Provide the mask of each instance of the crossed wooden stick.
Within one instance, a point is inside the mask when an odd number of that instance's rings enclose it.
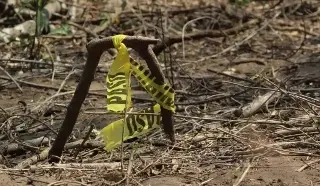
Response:
[[[71,134],[75,124],[82,104],[84,100],[87,95],[97,67],[101,56],[104,52],[113,47],[112,36],[106,38],[100,39],[94,39],[87,44],[88,57],[79,83],[77,86],[73,96],[67,108],[66,115],[58,134],[49,152],[49,162],[59,162],[61,156],[65,145],[69,136]],[[146,61],[148,67],[153,75],[156,77],[155,82],[159,84],[164,84],[165,80],[163,73],[160,69],[158,61],[150,45],[151,44],[156,44],[161,40],[137,36],[127,36],[122,42],[129,48],[131,48],[138,52],[142,59]],[[165,133],[174,144],[175,140],[174,131],[173,125],[172,118],[172,112],[162,107],[161,108],[162,126]]]

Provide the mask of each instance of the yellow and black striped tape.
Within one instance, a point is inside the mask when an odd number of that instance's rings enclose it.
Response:
[[[110,124],[102,129],[99,134],[103,139],[105,143],[105,149],[109,152],[121,144],[121,142],[147,133],[151,130],[160,127],[160,115],[158,114],[160,111],[160,106],[161,105],[157,104],[152,107],[144,110],[140,112],[142,114],[133,114],[127,113],[128,115],[125,122],[123,118]],[[158,115],[146,114],[144,113],[153,113]],[[122,137],[122,130],[123,132],[123,140]]]
[[[146,113],[160,113],[160,106],[161,106],[175,113],[174,95],[174,91],[171,86],[165,83],[160,85],[155,82],[155,78],[149,69],[130,58],[126,47],[122,42],[126,35],[117,35],[112,37],[112,39],[114,46],[118,51],[117,55],[111,66],[106,78],[107,88],[107,110],[115,112],[127,112],[130,107],[132,107],[131,96],[130,78],[132,73],[141,85],[152,97],[156,102],[158,103],[151,108],[143,110],[140,114],[134,115],[127,113],[126,119],[121,119],[112,123],[101,130],[100,135],[103,139],[105,143],[107,151],[110,151],[119,145],[121,142],[131,138],[139,136],[148,132],[152,129],[160,126],[160,115],[143,114]]]
[[[118,112],[122,112],[127,108],[131,107],[131,98],[130,75],[130,64],[128,51],[126,47],[121,41],[127,36],[123,35],[118,35],[113,37],[112,38],[114,46],[118,51],[118,54],[112,64],[109,72],[106,78],[107,88],[107,109],[110,111]]]
[[[144,89],[151,95],[153,99],[163,107],[174,112],[175,112],[174,96],[175,95],[174,91],[172,87],[166,83],[160,85],[155,82],[155,78],[149,69],[148,69],[131,58],[130,59],[132,73],[136,78]]]

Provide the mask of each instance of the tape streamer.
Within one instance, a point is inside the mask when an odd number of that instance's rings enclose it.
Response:
[[[161,106],[175,113],[174,95],[174,91],[171,86],[165,83],[160,85],[155,82],[155,77],[148,68],[142,65],[130,58],[127,48],[122,42],[126,35],[117,35],[112,37],[113,45],[119,51],[111,66],[106,78],[107,88],[107,110],[115,112],[123,112],[128,110],[128,108],[132,107],[130,80],[131,74],[133,74],[140,84],[157,103],[157,104],[150,108],[144,110],[137,114],[133,114],[127,113],[126,119],[120,119],[110,124],[101,130],[99,135],[102,137],[105,143],[105,149],[110,152],[124,141],[147,133],[151,130],[160,126],[160,115],[144,114],[147,113],[160,113],[160,105]]]
[[[107,89],[107,110],[115,112],[122,112],[126,109],[132,106],[131,98],[130,75],[131,75],[130,68],[130,60],[128,51],[126,47],[122,42],[126,35],[114,35],[112,39],[114,47],[118,50],[118,54],[112,64],[109,72],[106,77]]]
[[[140,112],[142,114],[133,114],[127,113],[126,123],[123,118],[110,124],[102,129],[99,134],[103,139],[105,143],[105,149],[109,152],[120,145],[124,141],[128,139],[136,137],[147,133],[153,129],[160,127],[160,115],[156,115],[146,114],[145,113],[160,113],[160,106],[161,105],[157,104],[152,107],[144,110]],[[122,137],[122,131],[124,128],[123,135],[123,140]]]
[[[165,83],[161,85],[157,84],[154,80],[156,79],[154,75],[151,72],[151,71],[131,58],[130,59],[132,73],[136,78],[142,86],[156,102],[166,109],[170,110],[175,113],[176,106],[175,108],[174,99],[174,91],[172,87],[169,84]]]

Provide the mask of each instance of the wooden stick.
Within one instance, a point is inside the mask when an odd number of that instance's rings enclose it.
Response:
[[[49,152],[49,162],[59,162],[62,152],[67,141],[73,129],[77,119],[82,104],[87,95],[97,67],[101,56],[104,52],[113,47],[112,36],[106,38],[100,39],[96,38],[91,41],[87,44],[88,56],[80,81],[68,106],[67,109],[66,115],[58,134]],[[159,66],[157,64],[157,60],[149,44],[156,44],[160,41],[157,39],[153,39],[144,37],[136,36],[127,36],[122,42],[129,48],[131,48],[138,52],[141,57],[145,60],[150,70],[156,77],[156,82],[160,83],[164,83],[164,77],[160,70]],[[163,123],[164,132],[168,134],[170,138],[174,143],[174,132],[167,129],[173,129],[172,118],[172,112],[161,107],[161,114]]]

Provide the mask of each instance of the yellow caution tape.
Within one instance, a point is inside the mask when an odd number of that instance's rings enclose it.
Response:
[[[136,78],[145,90],[151,95],[154,100],[164,108],[173,111],[171,112],[175,112],[176,106],[175,108],[174,99],[174,92],[173,88],[169,85],[165,83],[160,85],[155,82],[154,80],[156,79],[151,72],[151,71],[131,58],[130,59],[132,73]]]
[[[160,111],[160,106],[161,105],[157,104],[152,107],[144,110],[140,113],[142,114],[133,114],[127,113],[128,115],[125,122],[124,119],[122,119],[118,120],[110,124],[102,129],[99,135],[102,137],[105,143],[105,149],[109,152],[118,146],[124,141],[128,139],[136,137],[146,133],[155,128],[158,128],[160,125],[160,115],[144,114],[145,113],[159,113]],[[123,140],[122,137],[122,130],[123,132]]]
[[[107,110],[117,112],[122,112],[127,108],[131,107],[131,98],[130,75],[130,63],[128,51],[126,47],[121,41],[127,36],[123,35],[117,35],[112,37],[114,47],[118,50],[118,54],[112,64],[109,72],[106,78],[107,88]]]
[[[126,47],[122,42],[126,35],[117,35],[112,37],[113,45],[119,51],[111,66],[106,78],[107,88],[107,110],[115,112],[120,112],[125,113],[126,120],[120,119],[110,124],[101,130],[100,135],[103,139],[105,143],[105,150],[110,151],[126,140],[135,137],[142,135],[155,128],[160,126],[160,115],[143,114],[146,113],[160,113],[160,106],[161,106],[175,113],[174,95],[174,91],[171,86],[165,83],[161,84],[157,84],[154,79],[156,79],[149,69],[130,58]],[[156,102],[158,103],[151,108],[143,110],[140,114],[135,114],[126,113],[130,107],[132,106],[130,80],[131,73],[134,75],[141,85],[152,97]]]

